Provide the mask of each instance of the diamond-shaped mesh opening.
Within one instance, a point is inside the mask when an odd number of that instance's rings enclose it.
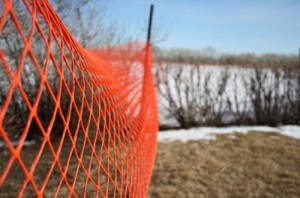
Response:
[[[60,64],[62,60],[61,48],[61,44],[62,44],[60,36],[59,37],[58,33],[54,32],[55,33],[52,33],[53,38],[51,44],[51,51],[55,61],[56,61],[58,66],[62,65]]]
[[[49,22],[48,24],[44,17],[41,13],[37,13],[36,15],[37,23],[35,24],[37,28],[37,31],[47,39],[48,39],[51,33],[50,34]]]
[[[29,112],[28,108],[26,104],[21,96],[20,91],[16,88],[14,88],[13,95],[11,99],[3,121],[3,127],[6,133],[9,137],[14,143],[16,145],[19,138],[23,133],[27,120],[28,120]]]
[[[60,107],[63,113],[65,120],[67,120],[68,116],[71,116],[67,113],[69,112],[69,107],[70,109],[72,104],[71,101],[71,97],[69,91],[73,91],[71,90],[68,91],[65,84],[63,82],[62,86],[60,102]]]
[[[82,126],[81,122],[78,129],[78,130],[76,134],[74,134],[74,139],[76,136],[75,148],[78,153],[79,156],[83,150],[85,146],[85,144],[84,146],[86,140],[85,140],[86,138],[83,132]]]
[[[87,133],[88,138],[93,146],[94,148],[94,144],[95,145],[99,142],[97,142],[98,140],[96,136],[97,134],[96,132],[97,124],[91,117],[91,123],[90,121],[89,129],[87,131],[88,135]]]
[[[47,60],[47,47],[46,43],[48,38],[47,32],[49,32],[48,27],[49,26],[42,24],[38,24],[41,26],[37,26],[35,27],[36,29],[34,33],[33,40],[31,44],[31,49],[41,71],[43,71]],[[50,58],[51,57],[48,57],[48,62]]]
[[[58,112],[55,115],[55,102],[52,97],[45,85],[44,84],[42,94],[38,104],[38,110],[37,108],[38,117],[41,123],[43,128],[45,131],[46,132],[51,122],[53,122],[53,118],[54,120],[54,122],[50,131],[51,131],[51,136],[55,135],[56,134],[61,134],[63,129],[63,122]],[[35,130],[41,131],[41,128],[37,126],[32,126],[38,129]]]
[[[87,196],[85,197],[96,197],[97,193],[97,189],[94,184],[90,181],[88,181],[86,186],[86,190],[84,194]]]
[[[11,160],[11,155],[10,151],[7,147],[5,143],[2,139],[0,135],[0,157],[1,161],[0,166],[0,176],[3,175],[4,175],[5,170],[9,170],[10,172],[11,167],[8,162],[9,162],[10,158]],[[1,193],[1,189],[0,187],[0,191]]]
[[[83,193],[84,189],[85,180],[87,176],[84,170],[88,170],[88,167],[91,154],[91,149],[88,145],[86,138],[85,140],[85,136],[82,131],[81,129],[78,133],[76,140],[76,145],[75,150],[70,160],[69,166],[67,171],[68,181],[72,182],[74,186],[76,193],[76,194],[80,195]],[[81,163],[77,163],[79,162],[77,158],[78,156],[81,160],[82,158]],[[75,151],[78,155],[76,158],[75,155]]]
[[[118,168],[118,181],[121,183],[123,183],[119,181],[123,181],[124,177],[123,179],[121,176],[124,172],[126,169],[127,162],[126,159],[126,150],[119,150],[117,154],[115,156],[115,161],[116,165]],[[123,147],[125,147],[124,145]]]
[[[48,68],[46,75],[47,75],[47,81],[53,93],[56,95],[60,82],[61,78],[59,75],[59,71],[61,71],[59,63],[59,61],[54,59],[56,58],[54,57],[58,57],[58,53],[59,49],[56,42],[52,42],[51,44],[52,48],[50,56],[50,58],[47,63],[49,63],[45,66]]]
[[[84,165],[85,169],[88,169],[90,165],[90,161],[92,160],[92,149],[90,145],[89,146],[88,138],[86,138],[85,146],[83,151],[80,153],[82,153],[83,167]]]
[[[82,168],[78,163],[78,170],[77,174],[74,178],[73,183],[74,181],[74,187],[76,194],[80,196],[84,193],[84,189],[85,185],[86,175]]]
[[[15,24],[12,20],[10,15],[8,14],[6,17],[6,21],[0,35],[0,41],[1,51],[5,57],[6,60],[10,66],[10,70],[11,70],[15,73],[17,70],[18,65],[20,61],[21,54],[24,47],[24,44],[21,35],[17,29]]]
[[[61,187],[60,185],[57,191],[57,194],[56,193],[55,191],[55,196],[56,194],[58,198],[59,197],[67,197],[70,193],[70,192],[65,182],[63,181],[61,185]]]
[[[108,192],[108,197],[112,197],[116,196],[116,194],[120,189],[117,190],[117,187],[115,179],[114,171],[114,167],[110,167],[106,169],[108,173],[108,180],[107,184],[106,189]],[[109,160],[108,163],[109,164],[110,164]]]
[[[98,172],[99,179],[98,181],[98,185],[99,185],[101,190],[103,194],[106,194],[106,189],[108,183],[109,185],[109,179],[107,174],[106,173],[105,169],[102,167],[101,166]]]
[[[82,168],[82,164],[79,164],[79,162],[76,156],[74,152],[72,156],[71,156],[69,165],[67,171],[67,179],[71,186],[75,186],[74,187],[76,194],[80,195],[82,193],[86,176]]]
[[[66,182],[71,186],[72,186],[72,183],[73,179],[77,174],[77,169],[78,161],[75,154],[74,149],[72,152],[70,148],[70,150],[66,152],[62,152],[67,150],[64,149],[60,154],[60,157],[64,157],[65,158],[64,163],[60,163],[64,172],[66,172],[66,181],[64,179],[63,182]],[[61,180],[63,179],[62,177]],[[70,146],[71,148],[71,145]]]
[[[100,104],[99,89],[98,90],[96,86],[95,86],[93,86],[93,105],[92,107],[94,116],[95,116],[96,119],[99,115],[98,116],[100,109]]]
[[[34,170],[34,180],[37,185],[39,189],[41,188],[43,183],[45,180],[47,175],[52,172],[51,169],[54,159],[53,155],[47,143],[46,143],[43,149],[41,148],[43,147],[37,148],[42,151],[41,154],[40,159],[39,157],[38,163]],[[26,156],[29,156],[31,154],[26,154]]]
[[[128,129],[129,127],[127,122],[124,122],[126,118],[125,119],[125,115],[121,120],[119,124],[119,128],[125,130],[120,130],[118,131],[119,135],[118,141],[117,142],[117,146],[121,152],[125,155],[128,151],[131,143],[131,138],[128,137],[129,131]],[[120,149],[121,148],[123,149]]]
[[[67,62],[66,61],[66,57],[69,56],[65,54],[62,58],[63,58],[62,65],[63,63],[63,71],[64,79],[70,91],[72,89],[73,79],[73,74],[71,70],[73,68],[69,67],[72,66]],[[65,46],[64,49],[66,48]],[[67,52],[69,55],[68,51]]]
[[[94,155],[90,165],[90,171],[89,169],[90,175],[90,179],[94,181],[96,184],[98,180],[98,172],[101,165],[98,157],[100,156],[96,155],[96,156]]]
[[[27,55],[24,62],[22,71],[21,76],[21,84],[27,96],[31,103],[32,105],[36,99],[36,97],[38,93],[38,91],[41,85],[41,79],[40,75],[37,70],[31,58]]]
[[[90,130],[91,120],[91,116],[92,112],[90,110],[90,106],[84,99],[84,107],[82,113],[82,120],[85,122],[82,122],[82,126],[88,133],[89,128]]]
[[[84,86],[83,85],[83,78],[84,80],[83,72],[74,64],[73,63],[74,72],[76,80],[75,81],[76,86],[78,86],[78,84],[82,85],[80,87]]]
[[[82,84],[83,86],[82,81],[75,81],[75,88],[74,97],[75,103],[74,108],[78,109],[78,111],[80,110],[81,106],[84,101],[84,96],[81,90],[82,89],[82,85],[81,87]]]
[[[83,70],[80,59],[80,53],[79,55],[77,51],[73,51],[72,56],[72,61],[74,62],[75,66],[75,67],[79,68],[79,70],[83,73],[84,73],[85,70]],[[84,75],[85,75],[85,74],[81,74]]]
[[[34,197],[36,194],[36,192],[33,187],[30,183],[28,183],[23,193],[23,197]]]
[[[107,122],[104,117],[101,116],[100,125],[99,136],[101,140],[102,143],[103,141],[103,148],[107,148],[108,144],[108,136],[109,138],[108,133]]]
[[[60,152],[56,151],[59,156],[59,162],[58,162],[63,169],[66,166],[68,159],[70,152],[71,154],[72,147],[72,143],[68,135],[66,134],[65,138],[62,145]]]
[[[13,7],[14,13],[18,20],[20,27],[21,25],[22,31],[26,37],[29,35],[30,29],[31,29],[33,24],[32,23],[32,17],[23,1],[14,1],[13,3]],[[27,6],[29,6],[29,9],[33,9],[32,8],[31,4],[27,3]]]
[[[102,157],[104,150],[104,143],[101,139],[99,135],[99,132],[97,132],[97,138],[96,143],[94,147],[95,151],[95,153],[97,156],[97,157],[102,164],[102,160],[103,156]]]
[[[92,100],[93,94],[93,88],[91,87],[92,83],[88,83],[86,80],[85,92],[84,94],[86,98],[87,103],[90,105]]]
[[[55,96],[57,97],[58,88],[60,83],[60,77],[56,69],[52,60],[50,59],[47,66],[48,68],[46,76],[47,76],[47,82],[49,86],[49,89],[51,89],[51,91],[54,95]]]
[[[24,143],[21,151],[20,154],[22,160],[28,171],[31,167],[31,166],[36,158],[40,150],[41,144],[41,142],[36,139],[34,140],[28,140]]]
[[[17,161],[15,161],[12,165],[10,170],[5,180],[0,189],[0,193],[1,197],[17,197],[17,195],[23,183],[26,178],[24,174]],[[1,160],[2,160],[3,152],[3,151],[4,150],[0,149]],[[2,164],[4,163],[0,163],[0,166],[4,165]],[[10,153],[7,153],[7,155],[10,155]]]
[[[83,122],[82,123],[84,128],[87,129],[88,125],[89,124],[90,124],[89,120],[92,113],[91,111],[92,111],[91,103],[87,101],[91,101],[92,93],[91,93],[89,88],[86,84],[84,87],[84,95],[83,93],[84,97],[82,99],[83,106],[82,113],[82,118]]]
[[[70,50],[69,46],[65,45],[67,46],[64,46],[63,50],[64,54],[63,61],[66,66],[72,70],[73,68],[74,70],[73,65],[74,65],[73,62],[73,57],[72,50]]]
[[[61,175],[61,174],[57,165],[55,165],[51,173],[48,173],[49,175],[50,176],[48,181],[44,181],[44,182],[46,185],[44,193],[45,198],[46,197],[54,197],[56,190],[58,187],[60,181]]]
[[[120,155],[120,153],[117,153],[115,148],[113,148],[111,154],[111,160],[109,160],[110,166],[110,174],[111,174],[114,181],[115,191],[115,193],[121,193],[122,189],[121,187],[122,181],[122,168],[121,163],[118,158]]]
[[[11,84],[11,78],[9,76],[7,71],[4,66],[4,62],[2,62],[6,60],[0,60],[0,80],[1,78],[0,83],[0,109],[5,100]]]
[[[74,140],[75,136],[76,138],[78,133],[81,129],[80,126],[80,120],[79,116],[80,114],[76,111],[75,106],[75,104],[73,103],[70,116],[69,127],[68,125],[70,132],[70,133]],[[78,108],[78,111],[80,111],[80,108]]]

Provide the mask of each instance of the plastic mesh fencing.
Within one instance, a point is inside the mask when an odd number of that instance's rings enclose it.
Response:
[[[158,129],[158,121],[155,91],[152,76],[152,56],[150,44],[134,43],[98,50],[89,50],[82,48],[68,31],[47,0],[25,0],[17,3],[10,0],[4,0],[0,5],[0,161],[0,197],[35,197],[146,197],[154,162],[156,147],[156,137]]]

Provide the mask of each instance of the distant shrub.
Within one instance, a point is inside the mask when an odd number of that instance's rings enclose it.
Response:
[[[201,125],[216,126],[235,124],[240,125],[252,125],[256,124],[261,125],[300,124],[300,71],[299,62],[295,61],[288,65],[276,64],[266,66],[259,64],[253,64],[252,67],[222,66],[194,65],[165,63],[157,65],[160,71],[160,78],[158,87],[160,112],[165,117],[171,119],[176,120],[182,129]],[[161,120],[162,125],[166,120]]]

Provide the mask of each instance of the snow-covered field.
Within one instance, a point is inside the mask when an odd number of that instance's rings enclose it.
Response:
[[[217,134],[230,134],[229,138],[235,138],[234,133],[247,133],[251,131],[264,132],[274,132],[291,137],[295,138],[300,139],[300,126],[288,125],[284,126],[277,127],[261,126],[243,126],[221,127],[203,127],[187,129],[176,130],[172,130],[160,131],[158,134],[158,141],[162,142],[166,142],[178,140],[184,142],[186,142],[190,140],[198,140],[202,139],[207,140],[213,140],[215,139]]]

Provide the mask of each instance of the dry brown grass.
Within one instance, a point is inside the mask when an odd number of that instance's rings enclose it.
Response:
[[[300,140],[294,139],[274,133],[264,133],[252,132],[246,135],[240,134],[233,134],[236,138],[232,140],[232,135],[219,135],[217,140],[209,142],[201,140],[184,143],[178,141],[169,143],[159,143],[154,173],[149,193],[149,197],[261,197],[300,197]],[[0,197],[15,197],[25,177],[18,165],[15,162],[5,183],[0,189]],[[53,159],[48,149],[45,149],[39,164],[35,172],[34,177],[35,181],[41,183],[44,179],[48,171]],[[53,197],[55,191],[61,176],[56,166],[51,177],[44,193],[45,197]],[[38,150],[40,145],[36,145],[24,148],[22,158],[29,167]],[[10,155],[5,148],[0,148],[0,158],[1,160],[0,167],[2,171]],[[80,194],[84,185],[86,176],[82,172],[79,176],[75,185],[75,190]],[[77,165],[76,160],[72,158],[67,175],[69,181],[72,182]],[[60,159],[63,164],[71,147],[70,142],[65,142],[64,147],[61,153]],[[33,197],[35,193],[30,185],[26,189],[24,197]],[[69,193],[66,186],[63,185],[59,193],[59,197],[66,197]],[[92,186],[88,188],[87,197],[95,197],[95,190]],[[105,190],[107,178],[101,178],[101,189]],[[98,167],[93,165],[91,171],[93,173],[97,172]],[[79,137],[78,145],[83,140]],[[87,158],[83,161],[88,161],[89,155],[86,155]]]
[[[294,139],[274,133],[264,133],[252,132],[245,135],[241,134],[234,134],[235,139],[232,138],[233,135],[219,135],[216,141],[207,142],[202,140],[183,143],[178,141],[169,143],[159,143],[158,148],[155,168],[149,193],[149,197],[300,197],[300,140]]]
[[[120,183],[121,178],[119,173],[115,175],[116,171],[115,166],[112,161],[107,159],[108,151],[104,149],[100,151],[101,142],[97,143],[95,149],[100,153],[96,153],[102,158],[102,166],[100,166],[94,156],[90,166],[89,164],[91,159],[92,150],[90,146],[86,143],[82,157],[82,165],[79,164],[74,152],[73,152],[67,169],[66,166],[72,147],[71,141],[66,137],[59,155],[59,163],[66,172],[66,179],[70,186],[74,184],[74,191],[80,197],[86,195],[86,197],[93,197],[97,196],[97,190],[90,180],[93,179],[100,187],[103,193],[107,193],[110,198],[114,193],[119,197],[119,193],[114,191],[117,188],[124,191],[124,184]],[[45,180],[52,164],[55,163],[53,170],[45,188],[43,192],[43,197],[54,197],[60,181],[62,177],[62,174],[59,170],[57,163],[54,162],[54,158],[49,148],[46,144],[38,163],[38,164],[33,173],[33,178],[39,189]],[[0,188],[0,198],[5,198],[16,197],[26,179],[26,177],[17,162],[14,162],[6,178],[4,183]],[[33,145],[22,147],[21,157],[27,169],[29,170],[41,146],[41,142],[37,142]],[[2,173],[8,162],[11,156],[11,154],[6,147],[0,147],[0,174]],[[69,191],[64,179],[58,191],[57,196],[60,197],[68,197],[70,192]],[[36,193],[29,182],[26,187],[22,197],[29,198],[36,197]],[[79,153],[81,153],[85,136],[81,133],[78,134],[75,147]],[[115,154],[113,149],[110,149],[110,157],[114,159],[116,163],[121,163],[120,158]],[[55,151],[58,149],[60,138],[57,137],[52,140],[52,145]],[[91,177],[88,181],[87,176],[83,168],[83,167],[90,173]],[[110,179],[104,171],[106,171],[114,177]],[[117,183],[116,186],[111,183],[112,179]],[[102,197],[101,193],[98,193],[98,197]],[[87,183],[86,190],[85,188],[86,182]],[[73,194],[71,197],[75,197]]]

